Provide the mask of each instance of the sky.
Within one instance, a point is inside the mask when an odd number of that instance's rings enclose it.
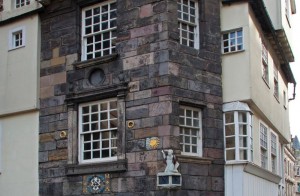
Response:
[[[292,101],[289,102],[290,120],[290,127],[291,133],[293,136],[297,135],[299,139],[300,137],[300,45],[299,47],[300,39],[300,2],[296,1],[297,10],[296,14],[292,15],[292,20],[293,40],[292,46],[293,50],[293,53],[296,61],[290,64],[295,78],[297,83],[296,92],[296,99]],[[293,86],[289,84],[289,96],[291,97],[293,90]]]

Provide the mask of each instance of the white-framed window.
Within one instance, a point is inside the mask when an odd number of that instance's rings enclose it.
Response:
[[[268,58],[268,51],[264,42],[261,43],[262,49],[262,77],[265,81],[268,85],[269,83],[269,73]]]
[[[290,0],[285,0],[285,13],[288,24],[290,25]]]
[[[30,4],[30,0],[15,0],[15,8],[19,8]]]
[[[198,49],[199,49],[200,38],[199,33],[199,24],[198,1],[196,0],[177,0],[177,4],[178,22],[180,37],[180,44],[192,47]]]
[[[116,38],[116,21],[117,17],[116,12],[116,0],[112,1],[107,1],[88,7],[84,8],[82,11],[82,60],[86,60],[95,58],[115,53],[115,47],[113,42]]]
[[[272,131],[271,134],[271,162],[272,172],[275,173],[277,172],[277,138],[276,133],[275,135]]]
[[[274,66],[274,95],[277,99],[278,101],[279,97],[279,90],[278,75],[278,70],[275,64]]]
[[[25,27],[19,27],[9,31],[9,50],[15,49],[18,48],[25,46],[26,35],[25,32]]]
[[[261,167],[265,169],[268,169],[268,130],[267,126],[262,123],[260,123],[260,141],[261,157]]]
[[[283,105],[286,109],[287,105],[287,98],[286,91],[283,91]]]
[[[299,176],[300,176],[300,166],[298,164],[295,168],[296,171],[296,175]]]
[[[79,106],[79,163],[97,162],[106,161],[117,160],[117,142],[118,120],[118,116],[117,99],[108,99],[104,100],[81,104]]]
[[[249,111],[229,111],[224,113],[224,125],[225,147],[225,159],[227,162],[234,161],[253,161],[252,128],[252,117]]]
[[[179,120],[180,130],[180,142],[182,153],[182,154],[187,155],[198,156],[202,156],[202,114],[201,110],[196,108],[184,106],[180,106]]]
[[[227,53],[233,52],[240,51],[244,50],[243,35],[243,29],[239,29],[237,30],[230,31],[228,32],[224,32],[222,35],[222,50],[224,54]]]

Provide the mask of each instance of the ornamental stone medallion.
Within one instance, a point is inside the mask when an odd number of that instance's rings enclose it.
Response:
[[[108,174],[104,174],[106,175],[92,175],[84,176],[83,179],[83,193],[88,193],[97,194],[101,193],[110,192],[110,175]]]
[[[148,150],[152,150],[157,149],[160,143],[160,141],[158,137],[150,137],[152,138],[147,138],[146,141],[146,149]]]

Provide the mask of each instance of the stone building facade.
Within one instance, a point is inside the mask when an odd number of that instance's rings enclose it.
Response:
[[[224,195],[224,161],[220,43],[220,5],[218,0],[203,1],[149,0],[124,0],[110,1],[88,0],[52,0],[41,15],[41,26],[40,115],[39,182],[40,195],[62,195],[66,196],[95,194],[120,195]],[[180,164],[179,171],[182,176],[182,184],[180,188],[168,190],[157,187],[156,173],[164,171],[165,166],[161,150],[173,149]],[[187,15],[190,19],[190,23],[184,23]],[[178,20],[178,13],[182,16],[182,20]],[[182,34],[189,34],[188,38]]]

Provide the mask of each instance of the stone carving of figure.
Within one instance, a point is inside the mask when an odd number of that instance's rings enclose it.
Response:
[[[171,149],[167,150],[167,156],[166,153],[163,149],[162,151],[163,157],[164,158],[167,165],[164,172],[167,173],[178,173],[178,170],[177,169],[179,165],[178,161],[176,159],[175,155],[173,155],[173,151],[174,150]]]

